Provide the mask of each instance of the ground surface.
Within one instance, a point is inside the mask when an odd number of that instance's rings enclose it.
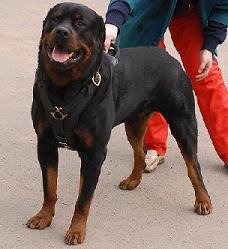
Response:
[[[77,248],[94,249],[180,249],[228,249],[228,173],[224,169],[212,146],[198,112],[199,128],[199,155],[205,182],[212,199],[214,209],[212,214],[208,216],[198,216],[193,211],[194,194],[186,173],[186,169],[176,145],[170,135],[168,152],[165,163],[152,174],[144,175],[142,183],[135,191],[125,192],[118,189],[118,182],[129,174],[132,164],[132,152],[126,140],[122,125],[114,130],[109,146],[108,156],[103,169],[92,207],[88,225],[86,242]],[[37,50],[41,29],[42,21],[48,9],[58,1],[50,0],[0,0],[0,7],[0,83],[0,198],[0,249],[28,249],[69,248],[64,245],[63,239],[73,212],[79,180],[79,160],[77,154],[64,150],[60,152],[59,196],[56,215],[52,226],[43,231],[35,231],[27,229],[25,225],[27,219],[39,209],[42,201],[42,192],[41,175],[36,156],[36,141],[30,117],[30,109],[32,98],[32,87],[37,60]],[[225,80],[228,81],[228,47],[226,42],[220,49],[220,60]],[[105,0],[81,1],[104,15],[108,2]],[[168,39],[168,46],[171,53],[175,54]]]

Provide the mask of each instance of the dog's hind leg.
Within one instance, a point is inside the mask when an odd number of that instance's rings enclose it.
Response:
[[[145,166],[145,154],[143,148],[143,144],[146,127],[147,122],[148,118],[144,118],[132,123],[126,122],[125,125],[126,132],[128,140],[131,145],[133,149],[134,157],[134,167],[129,177],[121,182],[119,185],[120,189],[127,190],[131,190],[135,188],[140,184],[142,176]]]
[[[55,206],[57,199],[57,179],[58,157],[58,153],[56,145],[52,144],[49,140],[38,139],[38,157],[40,164],[42,172],[43,181],[44,201],[41,209],[36,215],[29,219],[26,225],[32,229],[43,229],[50,226],[55,213]]]
[[[180,149],[183,157],[187,166],[188,174],[194,189],[196,198],[195,204],[194,208],[196,213],[204,215],[211,213],[212,209],[211,201],[205,186],[203,180],[201,173],[200,165],[198,161],[197,154],[197,138],[198,134],[196,120],[194,115],[189,113],[187,115],[182,113],[176,118],[171,118],[169,122],[170,127],[172,134],[175,138]]]

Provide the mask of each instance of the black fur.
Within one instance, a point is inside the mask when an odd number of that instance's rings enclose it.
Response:
[[[117,64],[115,68],[110,62],[108,56],[103,53],[103,44],[105,36],[104,24],[101,18],[92,10],[80,4],[64,3],[56,6],[50,10],[44,22],[39,51],[39,57],[36,81],[34,85],[34,96],[32,108],[32,116],[35,129],[38,137],[38,156],[43,174],[45,207],[50,206],[48,210],[54,209],[55,197],[54,191],[47,188],[53,180],[48,178],[47,173],[49,167],[53,167],[57,170],[58,158],[57,149],[59,145],[54,135],[51,122],[45,113],[45,107],[41,102],[38,90],[38,83],[45,84],[47,93],[53,105],[62,106],[71,101],[80,90],[90,85],[92,76],[99,70],[102,79],[100,85],[96,89],[76,122],[69,113],[69,118],[74,124],[74,142],[73,149],[78,151],[81,161],[81,191],[79,195],[71,225],[65,239],[67,244],[81,243],[84,239],[85,233],[85,228],[81,229],[81,223],[86,223],[89,205],[99,177],[101,167],[106,155],[107,146],[112,128],[121,123],[125,122],[129,140],[140,160],[135,162],[137,173],[133,172],[129,178],[119,186],[123,189],[133,189],[140,183],[144,165],[142,152],[143,146],[138,149],[137,145],[142,141],[145,129],[145,124],[151,113],[155,111],[161,112],[169,124],[172,134],[177,141],[188,168],[189,175],[196,192],[196,198],[195,211],[201,214],[210,213],[211,209],[210,199],[204,186],[197,157],[197,127],[194,106],[194,99],[190,81],[182,69],[180,63],[163,50],[156,47],[142,47],[121,49]],[[68,41],[53,46],[77,48],[83,45],[84,53],[81,59],[75,63],[64,65],[55,62],[51,62],[47,55],[46,43],[55,43],[55,34],[53,30],[59,26],[64,26],[71,30],[72,34]],[[34,228],[34,217],[28,223],[29,227]],[[43,215],[44,206],[36,218]],[[82,23],[76,23],[76,15]],[[37,224],[35,228],[44,228]]]

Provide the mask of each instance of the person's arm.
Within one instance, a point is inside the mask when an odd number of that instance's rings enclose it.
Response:
[[[204,42],[201,51],[201,63],[198,70],[198,74],[196,77],[197,81],[201,80],[207,76],[212,66],[213,60],[213,56],[215,53],[216,49],[218,45],[224,42],[227,35],[228,19],[228,1],[226,0],[217,0],[214,7],[212,10],[208,20],[208,25],[205,27],[203,32],[204,36]]]
[[[120,27],[124,24],[127,19],[128,15],[130,11],[130,9],[129,5],[121,0],[117,0],[117,1],[110,5],[110,7],[109,7],[106,15],[106,19],[105,23],[114,25],[120,29]]]
[[[110,5],[107,12],[106,17],[105,25],[106,31],[105,47],[105,51],[107,52],[112,42],[115,42],[116,38],[121,26],[126,22],[128,15],[130,11],[130,6],[125,2],[121,0],[117,0],[117,1]]]
[[[227,26],[221,23],[220,23],[213,21],[209,21],[208,26],[205,27],[204,32],[204,43],[202,49],[202,50],[206,49],[210,51],[210,52],[214,54],[216,49],[218,45],[223,43],[224,42],[227,35]],[[228,11],[227,14],[228,16]]]
[[[223,24],[212,21],[211,20],[206,28],[205,26],[204,33],[204,42],[201,51],[201,63],[198,70],[198,74],[196,77],[197,81],[201,80],[207,76],[212,66],[213,62],[213,56],[218,45],[224,42],[227,34],[227,26]]]

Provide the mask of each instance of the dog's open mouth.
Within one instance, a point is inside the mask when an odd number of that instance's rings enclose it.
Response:
[[[47,51],[48,55],[52,62],[53,61],[62,64],[66,64],[73,63],[79,61],[82,57],[84,53],[84,50],[80,48],[74,51],[69,51],[59,46],[55,46],[53,47],[48,47]]]

